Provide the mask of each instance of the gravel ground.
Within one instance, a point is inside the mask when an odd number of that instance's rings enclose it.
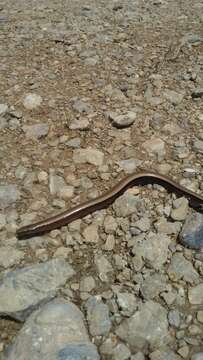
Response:
[[[179,183],[199,194],[203,194],[203,32],[203,7],[200,1],[151,0],[96,1],[46,0],[39,1],[19,0],[0,0],[0,254],[0,360],[110,360],[179,360],[184,359],[203,360],[203,214],[191,209],[186,198],[177,198],[159,185],[135,187],[117,199],[113,205],[43,236],[21,241],[16,240],[15,232],[18,227],[47,217],[103,193],[126,175],[142,168],[168,175]]]

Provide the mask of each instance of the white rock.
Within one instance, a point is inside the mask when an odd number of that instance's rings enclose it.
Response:
[[[34,93],[31,93],[27,94],[23,100],[23,104],[26,109],[31,110],[36,108],[41,105],[42,101],[42,97],[39,95]]]
[[[104,154],[100,151],[99,150],[89,147],[85,149],[75,149],[73,153],[73,161],[76,163],[87,163],[92,164],[97,166],[101,166],[103,163],[104,158]]]

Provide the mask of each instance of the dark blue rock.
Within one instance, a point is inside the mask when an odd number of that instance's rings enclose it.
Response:
[[[180,234],[179,237],[181,244],[192,249],[200,250],[203,246],[203,214],[197,212],[193,214],[187,217]]]

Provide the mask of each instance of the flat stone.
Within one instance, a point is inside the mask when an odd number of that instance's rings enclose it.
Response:
[[[113,205],[113,208],[116,214],[116,216],[121,217],[126,217],[133,214],[137,212],[137,208],[139,204],[140,200],[135,196],[132,194],[127,192],[127,193],[124,194],[117,199],[116,200]]]
[[[0,119],[0,130],[7,128],[9,125],[8,120],[5,118],[1,116]]]
[[[49,177],[49,189],[51,194],[54,195],[58,194],[63,187],[67,185],[66,184],[63,178],[63,177],[51,173]]]
[[[133,360],[145,360],[145,357],[143,353],[139,351],[140,352],[135,353],[137,354],[132,355],[130,359]]]
[[[159,304],[153,301],[148,301],[141,305],[138,311],[134,312],[136,313],[128,319],[124,320],[119,326],[116,331],[117,336],[118,336],[124,341],[128,343],[133,349],[137,348],[141,350],[148,346],[152,349],[159,347],[168,343],[169,341],[168,323],[167,318],[167,313],[165,309]]]
[[[142,283],[141,284],[140,290],[144,298],[150,300],[148,299],[153,299],[158,296],[159,296],[159,294],[167,289],[167,279],[165,275],[157,273],[155,273],[146,277]]]
[[[135,295],[130,293],[125,292],[123,293],[117,293],[117,303],[121,312],[122,315],[127,316],[131,316],[136,309],[137,307],[137,299]]]
[[[43,360],[53,360],[62,359],[60,360],[73,359],[78,360],[83,358],[91,360],[100,360],[96,347],[89,341],[89,337],[84,322],[84,316],[77,306],[69,301],[65,301],[61,299],[56,299],[32,313],[18,334],[5,360],[27,359],[38,360],[39,358]]]
[[[82,278],[80,282],[80,291],[83,292],[90,292],[95,288],[96,284],[94,278],[91,276],[87,276],[83,278]]]
[[[40,171],[38,174],[38,179],[40,183],[47,183],[48,177],[48,173],[45,171]]]
[[[104,156],[103,152],[100,151],[96,149],[90,148],[82,149],[75,149],[73,153],[73,160],[76,164],[81,163],[88,163],[96,166],[100,166],[103,164]]]
[[[188,327],[188,331],[189,335],[196,336],[201,335],[202,333],[202,331],[200,327],[194,324],[192,324]]]
[[[165,302],[168,306],[172,305],[175,301],[177,297],[177,292],[173,291],[175,290],[169,290],[171,291],[163,292],[160,294],[161,298],[163,298]]]
[[[41,358],[41,360],[59,360],[57,359],[64,360],[70,360],[68,359],[75,360],[81,360],[85,359],[92,360],[100,360],[100,357],[98,353],[97,349],[95,345],[89,342],[88,343],[84,343],[80,344],[81,343],[75,344],[70,344],[65,346],[64,348],[53,355],[49,354],[44,358]]]
[[[172,310],[170,310],[168,314],[168,320],[170,325],[174,327],[179,328],[180,324],[180,312],[178,310],[174,309]]]
[[[134,249],[136,255],[140,255],[144,260],[147,264],[148,264],[153,268],[157,270],[161,268],[165,263],[167,261],[168,253],[168,247],[171,241],[169,237],[167,235],[163,234],[157,234],[150,232],[151,233],[147,234],[144,240],[135,245]]]
[[[141,165],[142,161],[137,159],[132,158],[128,158],[130,159],[122,160],[118,161],[118,164],[122,170],[124,170],[126,174],[134,172],[137,168],[138,167]]]
[[[175,253],[172,257],[171,262],[167,271],[170,278],[173,281],[183,280],[191,284],[197,283],[199,280],[199,276],[197,272],[194,268],[191,262],[184,257],[183,254],[179,253]]]
[[[109,316],[109,311],[108,306],[101,301],[100,297],[93,296],[95,297],[90,297],[86,303],[87,315],[87,319],[89,327],[89,330],[92,336],[97,336],[106,335],[109,333],[111,326],[111,322]]]
[[[186,216],[187,216],[188,208],[189,208],[188,201],[186,198],[182,197],[173,201],[173,208],[170,215],[173,220],[178,221],[185,220]]]
[[[74,193],[74,187],[70,185],[64,185],[57,193],[60,198],[64,200],[66,200],[72,197]]]
[[[118,128],[123,128],[128,127],[134,123],[136,119],[137,116],[135,112],[133,111],[127,111],[126,113],[120,114],[115,112],[111,112],[108,114],[109,118],[112,122],[113,125]]]
[[[196,286],[191,288],[188,290],[188,294],[189,302],[193,305],[203,305],[203,283],[200,283],[200,284]]]
[[[4,267],[5,268],[9,268],[9,267],[14,265],[21,261],[24,257],[24,255],[25,255],[23,251],[16,249],[10,246],[1,246],[0,249],[0,266]]]
[[[7,315],[18,320],[23,321],[33,309],[41,303],[49,300],[55,296],[58,289],[66,283],[66,281],[74,275],[74,271],[70,265],[62,259],[54,259],[47,262],[25,267],[21,269],[9,272],[4,276],[0,283],[0,315]]]
[[[24,98],[23,101],[23,105],[26,109],[31,110],[32,110],[40,106],[42,102],[42,97],[40,95],[33,93],[29,93],[31,94],[27,94]]]
[[[172,123],[168,123],[164,126],[163,127],[162,131],[167,134],[170,134],[171,136],[176,135],[180,133],[182,133],[182,128],[177,125],[177,124]]]
[[[64,144],[67,146],[74,149],[76,148],[80,148],[81,143],[81,139],[79,138],[73,138],[69,140]]]
[[[98,274],[100,279],[104,282],[108,282],[109,281],[108,274],[113,272],[113,269],[111,264],[107,259],[105,256],[101,255],[97,255],[96,257],[95,255],[95,263]]]
[[[172,351],[173,350],[169,350],[165,349],[167,350],[155,350],[154,352],[150,353],[149,358],[151,360],[182,360],[182,357],[181,357],[177,354]]]
[[[185,222],[179,235],[179,239],[181,243],[185,246],[189,247],[189,248],[198,250],[202,248],[203,246],[203,214],[196,212],[187,217]]]
[[[121,90],[115,87],[113,88],[111,84],[108,85],[104,88],[105,96],[110,98],[112,100],[119,102],[119,101],[122,102],[126,100],[126,97]]]
[[[15,175],[17,179],[21,179],[22,180],[27,174],[27,170],[24,166],[20,165],[16,168]]]
[[[182,358],[186,359],[188,357],[190,349],[189,351],[189,349],[188,345],[184,345],[186,346],[182,346],[182,347],[178,349],[178,354],[180,354]]]
[[[165,90],[163,94],[164,98],[168,100],[168,101],[174,105],[177,105],[181,103],[184,97],[184,94],[178,93],[175,91],[167,89],[168,90]]]
[[[74,130],[86,130],[90,127],[90,123],[88,119],[76,119],[69,125],[69,129]]]
[[[30,125],[25,125],[23,126],[23,130],[28,138],[34,138],[39,139],[43,137],[47,136],[47,135],[49,131],[49,125],[46,123],[36,123],[38,124]]]
[[[15,203],[16,201],[20,199],[21,195],[21,194],[16,185],[8,184],[10,185],[0,185],[0,209],[3,209],[10,205]]]
[[[198,352],[200,353],[196,353],[191,356],[191,360],[203,360],[203,352]]]
[[[105,358],[105,355],[110,356],[112,357],[113,355],[113,351],[115,347],[115,346],[117,343],[116,339],[112,336],[111,335],[105,339],[100,347],[100,351],[101,355],[103,355]]]
[[[74,110],[80,113],[89,113],[93,112],[93,107],[85,100],[79,99],[75,99],[75,100],[72,106]]]
[[[154,222],[154,226],[158,233],[163,233],[169,235],[174,234],[178,234],[180,232],[181,226],[181,222],[176,222],[178,221],[172,222],[167,221],[165,217],[161,217],[155,224]]]
[[[164,141],[158,138],[153,138],[150,140],[148,140],[143,143],[142,146],[149,154],[154,154],[159,156],[162,157],[165,155],[165,145]]]
[[[138,228],[141,232],[145,232],[149,230],[151,225],[150,223],[150,219],[149,218],[145,216],[133,223],[133,227],[134,227]]]
[[[107,234],[111,234],[115,233],[118,226],[118,225],[114,217],[109,215],[107,215],[104,220],[103,227],[104,225],[104,229]]]
[[[61,247],[58,247],[56,251],[54,252],[53,257],[56,258],[61,258],[65,259],[69,257],[70,255],[71,249],[63,246],[59,246]]]
[[[164,163],[162,164],[157,165],[157,170],[162,174],[166,175],[170,173],[171,169],[172,168],[170,164]]]
[[[66,185],[65,181],[64,181],[63,177],[56,175],[51,173],[49,177],[49,186],[50,192],[52,195],[56,195],[65,200],[71,198],[73,195],[74,191],[74,187],[70,185]]]
[[[5,114],[8,110],[8,105],[6,104],[0,104],[0,116]]]
[[[125,344],[121,343],[120,343],[116,346],[115,346],[112,352],[112,360],[128,360],[129,358],[131,359],[130,357],[131,353],[129,349]]]
[[[112,235],[109,234],[106,239],[106,241],[104,245],[103,244],[103,249],[106,251],[112,251],[114,249],[115,245],[116,242],[115,237],[116,236]]]
[[[96,224],[92,224],[88,226],[84,229],[83,234],[84,239],[85,243],[97,243],[99,240],[98,226]]]

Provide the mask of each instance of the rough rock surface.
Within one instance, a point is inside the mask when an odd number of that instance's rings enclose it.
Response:
[[[92,360],[100,359],[95,346],[89,342],[88,334],[84,324],[84,318],[82,312],[72,303],[68,301],[56,301],[56,300],[45,305],[39,310],[36,311],[30,316],[17,337],[15,342],[8,353],[5,357],[6,360],[26,359],[31,358],[34,360],[40,359],[66,359],[70,358],[75,359],[83,359],[81,357]]]
[[[149,345],[152,349],[166,344],[169,342],[170,336],[169,338],[166,310],[162,306],[157,303],[152,301],[148,301],[140,307],[140,309],[131,317],[123,322],[118,328],[116,332],[119,337],[123,340],[127,341],[132,347],[137,348],[143,349],[145,346]]]
[[[61,259],[54,259],[41,264],[29,266],[22,269],[9,272],[5,275],[0,284],[0,314],[7,315],[20,320],[24,320],[29,312],[41,303],[46,301],[55,296],[58,289],[69,279],[75,274],[73,268]]]
[[[194,199],[163,182],[144,177],[134,182],[132,173],[144,170],[159,172],[199,195],[203,196],[203,177],[202,44],[202,2],[198,0],[154,0],[150,1],[134,0],[43,0],[39,1],[19,0],[1,0],[0,9],[0,358],[11,356],[15,358],[15,346],[20,351],[19,360],[93,360],[163,360],[198,359],[202,357],[203,323],[202,312],[203,246],[202,239],[203,219]],[[20,240],[16,238],[16,229],[20,226],[37,222],[76,207],[73,221],[39,236]],[[120,191],[107,202],[101,197],[99,207],[95,207],[94,199],[114,188]],[[76,220],[78,205],[90,200],[92,214],[82,210],[80,218]],[[132,176],[125,188],[115,187],[126,175]],[[69,342],[66,330],[76,338],[81,333],[76,342]],[[66,305],[53,304],[53,298],[58,296]],[[38,311],[44,317],[39,325]]]

